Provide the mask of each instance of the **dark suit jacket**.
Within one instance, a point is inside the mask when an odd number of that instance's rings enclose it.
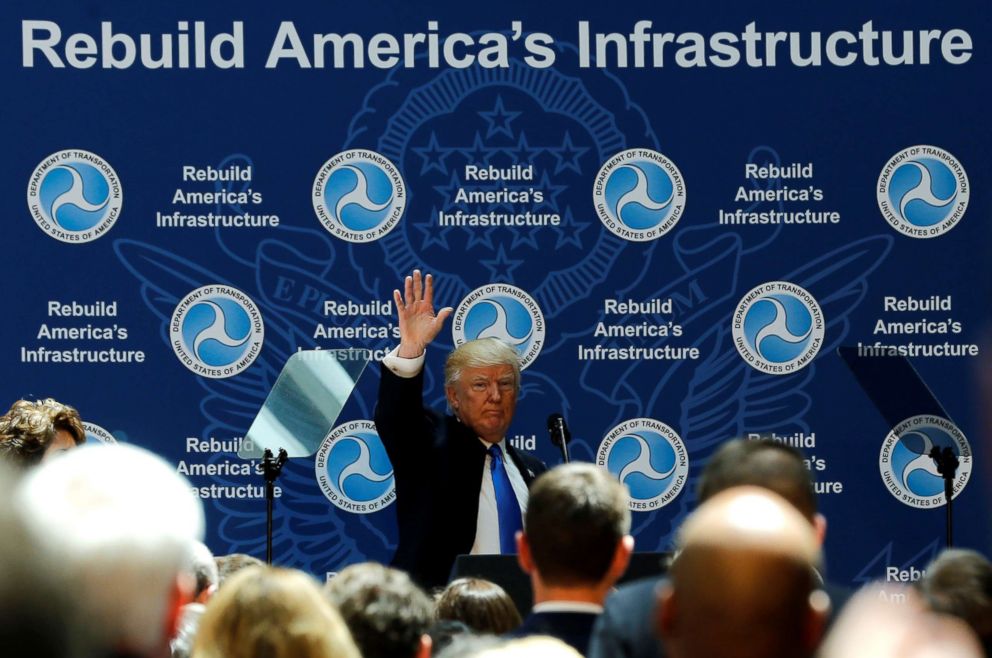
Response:
[[[456,556],[470,552],[475,539],[478,519],[478,506],[486,454],[485,448],[473,431],[452,416],[439,414],[423,406],[423,372],[412,378],[401,378],[382,365],[378,402],[374,418],[377,429],[392,464],[395,478],[399,541],[392,565],[408,572],[424,588],[445,585]],[[547,468],[540,460],[507,444],[506,450],[529,487],[534,479]]]
[[[546,635],[559,639],[573,647],[583,656],[587,655],[591,634],[598,615],[590,612],[533,612],[526,617],[518,628],[506,635],[513,638],[535,635]]]
[[[638,580],[624,585],[607,598],[604,609],[595,626],[590,643],[588,658],[661,658],[667,654],[656,633],[656,616],[657,588],[664,580],[663,576]],[[828,627],[852,595],[852,590],[826,581],[822,587],[831,599],[831,615],[828,621]]]
[[[592,632],[588,658],[658,658],[664,655],[663,648],[655,633],[656,588],[663,578],[653,577],[635,581],[622,586],[608,597],[604,606],[604,611],[599,617]]]

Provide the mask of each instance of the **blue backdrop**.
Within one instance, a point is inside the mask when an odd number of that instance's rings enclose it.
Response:
[[[205,500],[213,552],[264,552],[262,478],[233,454],[287,357],[299,349],[363,346],[381,354],[397,342],[391,291],[414,266],[436,275],[438,302],[458,309],[428,357],[427,399],[441,407],[440,361],[460,340],[493,333],[516,344],[527,366],[511,438],[553,464],[560,460],[543,427],[546,414],[561,410],[574,430],[573,456],[604,464],[631,488],[638,549],[667,550],[679,521],[694,507],[694,482],[711,452],[729,437],[768,432],[803,449],[820,486],[831,575],[853,584],[923,567],[943,544],[944,516],[927,447],[950,445],[963,460],[956,504],[958,544],[987,550],[988,243],[989,239],[989,3],[680,3],[448,3],[429,10],[401,4],[22,2],[2,7],[6,166],[1,271],[8,311],[0,331],[1,399],[50,395],[79,408],[93,437],[145,445],[177,465]],[[388,560],[396,544],[392,480],[370,419],[379,374],[371,367],[316,458],[292,460],[282,476],[277,506],[275,561],[321,574],[364,559]],[[896,391],[898,419],[882,417],[836,353],[839,346],[906,352],[951,419],[915,405],[902,378],[876,378]]]

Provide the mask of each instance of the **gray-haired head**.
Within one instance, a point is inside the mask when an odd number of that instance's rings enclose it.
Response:
[[[18,504],[24,509],[26,520],[38,543],[60,568],[59,576],[75,598],[74,607],[100,648],[148,654],[168,645],[166,622],[170,609],[192,593],[193,580],[185,570],[191,543],[202,538],[205,523],[201,503],[193,494],[189,483],[161,458],[136,446],[122,445],[85,445],[43,465],[28,474],[17,493]]]
[[[466,342],[459,346],[448,355],[445,365],[445,386],[449,387],[454,385],[459,379],[463,371],[468,368],[480,368],[506,365],[513,369],[515,390],[519,390],[520,378],[520,359],[517,350],[497,338],[484,338]]]

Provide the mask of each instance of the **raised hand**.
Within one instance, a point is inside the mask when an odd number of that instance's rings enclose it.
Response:
[[[440,331],[446,318],[454,311],[451,307],[442,308],[435,314],[433,306],[433,280],[430,274],[422,278],[420,270],[414,270],[412,276],[405,277],[403,294],[398,290],[394,290],[393,295],[398,317],[401,340],[397,356],[405,358],[413,358],[419,356]]]

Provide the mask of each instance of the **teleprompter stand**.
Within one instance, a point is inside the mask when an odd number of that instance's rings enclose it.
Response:
[[[274,489],[274,484],[288,458],[286,450],[280,447],[278,457],[274,458],[271,449],[265,448],[262,463],[265,482],[266,512],[266,563],[272,565],[273,521]]]
[[[273,516],[276,481],[289,458],[313,456],[331,431],[369,361],[372,353],[363,349],[338,350],[300,350],[289,357],[247,433],[238,452],[240,459],[261,460],[265,486],[266,512],[266,562],[273,564]]]
[[[933,446],[930,451],[929,455],[934,461],[938,472],[944,480],[946,504],[946,548],[953,548],[953,485],[956,475],[956,471],[960,463],[958,458],[950,447],[941,447]]]
[[[895,427],[906,419],[920,415],[933,415],[953,422],[950,416],[910,362],[905,356],[862,356],[856,346],[842,346],[837,349],[838,354],[849,368],[857,381],[890,427]],[[953,485],[959,461],[952,448],[933,446],[927,455],[934,461],[939,475],[944,479],[946,503],[946,546],[953,547]]]

